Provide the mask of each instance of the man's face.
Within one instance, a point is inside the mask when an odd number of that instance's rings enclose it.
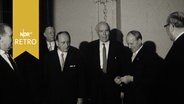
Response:
[[[130,34],[127,35],[126,40],[128,46],[134,54],[134,52],[135,52],[140,48],[141,44],[141,40],[139,39],[137,40],[135,36],[130,33]]]
[[[54,38],[55,34],[54,36],[54,28],[52,27],[47,27],[44,33],[45,38],[46,36],[47,41],[52,42],[50,41],[54,41],[55,36]]]
[[[105,24],[100,24],[98,28],[97,35],[98,33],[99,39],[103,42],[107,42],[109,39],[109,29],[107,25]]]
[[[70,40],[68,36],[68,35],[65,34],[67,33],[63,33],[58,36],[58,41],[57,39],[56,44],[61,51],[63,52],[67,52],[69,48],[70,44]]]
[[[1,49],[5,51],[9,51],[11,49],[12,45],[12,31],[10,27],[6,26],[3,28],[5,29],[5,33],[0,39],[0,45]]]

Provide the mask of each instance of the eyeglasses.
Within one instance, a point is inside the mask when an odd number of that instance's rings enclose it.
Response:
[[[164,25],[164,27],[166,27],[170,25],[171,24],[168,24]]]

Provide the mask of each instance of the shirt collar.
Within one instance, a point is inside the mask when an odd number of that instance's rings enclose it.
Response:
[[[58,54],[67,54],[67,52],[63,52],[59,49],[57,49]]]
[[[142,44],[140,48],[139,46],[139,49],[135,52],[132,54],[138,54],[138,53],[141,49],[143,46]]]
[[[52,42],[46,41],[48,45],[50,42],[52,44],[56,42],[54,41],[50,41]]]
[[[104,45],[107,46],[108,46],[110,42],[111,41],[104,42],[100,41],[100,45],[106,44]]]
[[[175,39],[175,42],[182,34],[183,36],[184,32],[181,32]]]
[[[7,53],[5,51],[0,49],[0,55]]]

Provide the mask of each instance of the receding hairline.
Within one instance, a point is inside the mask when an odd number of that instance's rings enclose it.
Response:
[[[184,27],[184,13],[179,11],[175,11],[177,12],[173,12],[170,14],[169,15],[167,18],[166,22],[167,24],[171,24],[177,27]]]
[[[135,37],[137,39],[141,39],[142,41],[142,35],[139,31],[135,30],[131,30],[133,31],[129,31],[127,35],[127,36],[131,35]]]
[[[5,23],[0,23],[0,36],[4,36],[2,35],[7,34],[7,29],[8,27],[11,31],[12,33],[12,30],[10,26],[11,25],[9,25]]]
[[[71,37],[69,32],[67,31],[61,31],[57,33],[56,37],[56,41],[58,41],[59,37],[59,36],[64,35],[68,37],[71,42]]]
[[[104,21],[100,21],[102,22],[99,22],[96,26],[95,30],[98,31],[100,26],[103,25],[107,26],[108,30],[110,30],[110,27],[108,23]]]

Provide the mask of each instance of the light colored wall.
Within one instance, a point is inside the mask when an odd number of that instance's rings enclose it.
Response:
[[[64,30],[68,31],[71,35],[72,40],[71,44],[76,47],[78,47],[81,42],[84,41],[89,41],[89,42],[98,38],[97,33],[96,35],[95,27],[98,22],[104,20],[103,11],[103,5],[100,5],[99,8],[99,14],[98,11],[98,4],[95,3],[95,0],[54,0],[54,24],[56,29],[56,33],[60,31]],[[116,27],[116,3],[112,2],[111,5],[109,2],[107,6],[108,10],[107,15],[108,15],[107,20],[111,27]]]
[[[94,27],[97,22],[96,12],[95,7],[93,0],[55,0],[54,7],[55,12],[54,15],[54,22],[56,30],[56,32],[58,32],[64,30],[68,31],[71,35],[72,40],[71,44],[74,46],[78,47],[81,41],[90,41],[96,38],[98,38],[97,37],[93,31],[95,27]]]
[[[157,50],[158,54],[164,58],[166,55],[172,44],[167,35],[164,26],[167,16],[172,12],[177,11],[184,11],[184,0],[121,0],[121,29],[125,36],[123,37],[126,37],[126,34],[131,30],[138,30],[142,33],[143,37],[143,41],[150,40],[154,41],[155,42],[157,46]],[[127,43],[124,40],[125,44]]]
[[[143,41],[150,40],[154,41],[156,43],[157,47],[157,51],[160,56],[165,57],[168,51],[172,44],[172,43],[167,36],[165,29],[163,26],[168,15],[170,13],[174,11],[184,11],[183,4],[184,6],[184,0],[121,0],[120,10],[121,22],[117,22],[117,26],[119,23],[122,31],[124,35],[124,39],[128,31],[135,29],[140,31],[142,33],[143,37]],[[55,1],[54,6],[54,22],[56,30],[56,32],[58,32],[62,30],[66,30],[70,32],[72,39],[72,45],[78,47],[81,41],[90,41],[98,38],[94,30],[95,26],[97,23],[97,16],[96,5],[94,4],[94,0],[53,0]],[[111,27],[114,28],[116,27]]]

